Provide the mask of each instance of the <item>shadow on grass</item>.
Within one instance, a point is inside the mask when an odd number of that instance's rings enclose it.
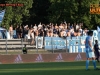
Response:
[[[82,62],[58,62],[44,63],[36,63],[22,64],[0,64],[0,75],[97,75],[100,73],[100,69],[99,71],[94,70],[93,67],[92,63],[91,62],[89,68],[91,69],[88,71],[85,70],[85,61]],[[98,63],[97,65],[99,65]]]
[[[65,69],[63,70],[34,70],[36,71],[32,70],[22,71],[16,71],[18,70],[11,72],[0,73],[0,75],[98,75],[100,73],[100,69],[99,71],[94,71],[96,70],[91,69],[88,71],[87,71],[84,69],[80,69],[74,70],[76,69],[70,70]]]

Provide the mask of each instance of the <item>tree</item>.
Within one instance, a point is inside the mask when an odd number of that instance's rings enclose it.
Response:
[[[89,29],[96,29],[96,25],[100,23],[100,19],[99,18],[100,16],[96,14],[90,14],[90,4],[99,4],[99,0],[76,0],[76,1],[78,4],[78,11],[77,12],[78,14],[75,13],[77,17],[77,19],[76,17],[77,22],[83,22],[84,23],[84,27],[87,27]]]
[[[77,8],[77,3],[75,3],[75,0],[50,0],[51,4],[51,5],[48,11],[49,11],[49,16],[48,14],[49,21],[56,23],[62,22],[62,21],[66,20],[66,22],[73,22],[75,17],[74,18],[75,11],[76,13],[78,9]]]
[[[40,22],[44,23],[48,23],[47,15],[48,17],[48,11],[47,11],[50,5],[50,4],[49,0],[32,0],[34,1],[33,6],[30,11],[31,16],[30,19],[31,23],[39,23]]]
[[[84,27],[87,27],[89,29],[95,29],[98,24],[100,24],[100,15],[94,14],[90,14],[90,4],[99,4],[99,0],[50,0],[51,4],[51,6],[50,6],[48,11],[49,15],[48,14],[49,21],[56,23],[59,23],[60,21],[60,23],[64,21],[65,19],[67,23],[68,22],[72,22],[71,23],[75,22],[78,23],[83,22],[84,23]]]
[[[99,0],[0,0],[0,3],[6,3],[4,4],[9,3],[9,4],[13,3],[17,3],[24,4],[24,6],[10,6],[0,7],[0,11],[1,10],[5,9],[6,11],[4,19],[2,23],[2,25],[6,25],[7,29],[8,28],[10,24],[16,25],[19,24],[17,25],[24,24],[32,24],[41,22],[44,23],[49,23],[51,22],[56,23],[60,23],[64,21],[72,23],[76,22],[77,23],[83,22],[84,23],[84,27],[87,27],[89,29],[96,29],[96,26],[99,25],[100,25],[100,15],[98,14],[90,14],[90,4],[99,4]]]
[[[23,20],[25,21],[28,19],[23,17],[29,17],[30,16],[29,13],[29,9],[33,7],[32,6],[33,0],[5,0],[5,4],[14,4],[18,4],[15,6],[11,6],[7,5],[9,6],[6,5],[5,8],[6,11],[4,19],[2,25],[6,25],[6,28],[10,27],[8,26],[12,24],[13,25],[17,25],[18,23],[18,25],[22,24]]]

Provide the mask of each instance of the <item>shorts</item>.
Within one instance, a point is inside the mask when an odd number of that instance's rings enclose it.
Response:
[[[95,57],[95,53],[90,50],[88,49],[90,48],[86,48],[86,56],[87,58],[91,58]]]

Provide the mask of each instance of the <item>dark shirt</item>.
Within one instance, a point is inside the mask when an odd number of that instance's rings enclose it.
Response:
[[[53,33],[56,34],[57,34],[57,30],[55,29],[53,29]]]
[[[47,34],[47,30],[44,30],[44,38]]]
[[[25,47],[23,47],[23,51],[27,51],[27,48]]]
[[[24,34],[28,34],[28,30],[24,29]]]
[[[39,32],[38,36],[43,36],[43,30],[39,30]]]
[[[16,28],[16,33],[19,33],[19,28]]]
[[[95,44],[94,47],[95,51],[98,52],[99,52],[99,49],[98,44]]]

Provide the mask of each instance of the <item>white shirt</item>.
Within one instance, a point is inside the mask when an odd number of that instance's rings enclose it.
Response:
[[[88,34],[84,31],[83,30],[83,35],[86,36]]]
[[[42,26],[43,25],[39,24],[38,27],[41,28]]]
[[[36,31],[37,30],[37,26],[34,26],[34,31]]]
[[[79,30],[81,33],[82,35],[82,29],[79,29]]]
[[[78,24],[77,26],[76,24],[76,31],[79,27]]]
[[[29,26],[27,25],[25,26],[23,27],[26,28]]]
[[[66,31],[63,31],[63,36],[66,36]]]

